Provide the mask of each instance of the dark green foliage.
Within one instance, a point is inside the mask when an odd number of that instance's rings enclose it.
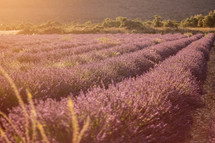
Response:
[[[204,16],[201,14],[193,16],[198,20],[197,28],[198,27],[202,27],[203,26],[203,22]]]
[[[162,21],[162,17],[161,17],[157,15],[154,16],[153,25],[155,27],[162,27],[163,25]]]
[[[64,29],[62,27],[54,26],[49,26],[51,27],[47,27],[43,29],[42,28],[39,32],[41,33],[39,34],[45,34],[43,33],[50,34],[64,34]]]
[[[196,17],[192,16],[189,18],[188,18],[181,22],[181,25],[184,27],[197,27],[198,23],[198,19]]]
[[[214,24],[213,20],[214,22],[213,18],[214,17],[212,17],[208,15],[206,16],[205,17],[203,21],[203,27],[213,27],[214,25]]]
[[[120,27],[126,27],[125,23],[127,23],[125,22],[129,20],[125,17],[118,17],[117,16],[116,21],[120,23]]]
[[[143,21],[141,19],[137,19],[133,20],[128,19],[125,17],[118,17],[117,16],[116,21],[120,22],[120,27],[124,27],[128,29],[139,29],[143,28],[143,25],[141,21]]]
[[[52,27],[61,26],[62,24],[58,22],[54,21],[49,21],[46,23],[42,24],[37,27],[39,28],[43,28]]]
[[[0,24],[0,30],[20,30],[19,34],[68,34],[70,33],[75,34],[98,33],[169,33],[180,32],[184,33],[189,32],[197,32],[194,30],[190,31],[190,28],[181,28],[184,27],[215,27],[215,11],[211,11],[208,15],[204,16],[201,14],[192,16],[182,21],[178,22],[170,19],[166,20],[159,16],[155,15],[153,20],[149,20],[143,21],[139,18],[134,19],[130,19],[126,17],[116,17],[116,19],[106,18],[103,22],[99,23],[95,23],[91,21],[87,21],[84,23],[79,23],[74,21],[70,23],[63,24],[55,21],[49,21],[45,23],[39,25],[27,23],[17,24]],[[166,27],[161,29],[156,27]],[[198,32],[202,32],[201,30]]]
[[[84,23],[85,26],[89,26],[92,25],[92,21],[88,21]]]
[[[141,22],[132,20],[126,20],[122,23],[121,23],[120,27],[124,27],[128,29],[139,29],[143,28],[143,24]]]
[[[129,20],[125,22],[125,27],[129,29],[139,29],[143,28],[143,24],[137,21]]]
[[[107,28],[114,27],[119,27],[120,26],[120,22],[118,21],[112,20],[114,19],[107,18],[103,21],[102,26],[105,27],[109,27]]]
[[[167,21],[163,21],[163,26],[166,27],[178,27],[178,23],[176,21],[170,20],[165,20]]]
[[[115,27],[119,28],[134,29],[139,29],[143,28],[143,23],[142,25],[141,19],[137,19],[133,20],[128,19],[125,17],[117,17],[116,20],[115,20],[108,18],[105,19],[102,24],[103,27],[109,27],[107,28]]]
[[[215,27],[215,11],[213,12],[211,11],[208,15],[204,16],[201,14],[193,16],[192,16],[189,18],[188,18],[181,22],[181,26],[186,27]]]
[[[154,23],[152,21],[148,20],[143,22],[142,22],[144,26],[150,26]]]
[[[208,15],[204,17],[203,23],[203,27],[214,27],[215,25],[215,12],[213,12],[211,11]]]

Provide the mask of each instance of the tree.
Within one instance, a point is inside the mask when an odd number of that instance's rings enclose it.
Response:
[[[153,25],[156,27],[161,27],[163,25],[162,21],[162,17],[161,17],[157,15],[154,16]]]
[[[205,16],[205,17],[203,21],[203,27],[213,27],[214,25],[214,20],[212,16],[209,15]]]
[[[215,12],[210,11],[208,15],[206,16],[205,17],[203,21],[203,27],[214,27],[215,25]]]

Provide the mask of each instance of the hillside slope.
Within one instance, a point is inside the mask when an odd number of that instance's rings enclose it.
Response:
[[[153,15],[157,14],[165,18],[169,18],[173,19],[180,20],[195,14],[207,14],[211,10],[215,9],[215,0],[36,0],[28,0],[26,3],[26,0],[8,0],[7,2],[3,1],[0,1],[0,22],[28,21],[36,22],[40,22],[45,21],[50,19],[54,20],[65,21],[69,21],[73,20],[84,21],[91,20],[96,21],[100,21],[107,17],[114,18],[118,16],[123,16],[131,18],[136,18],[138,17],[144,19],[152,19]]]

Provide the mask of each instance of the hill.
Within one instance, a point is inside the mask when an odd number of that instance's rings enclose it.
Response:
[[[162,16],[163,18],[181,20],[195,14],[207,14],[211,10],[215,9],[215,0],[36,0],[28,0],[26,3],[26,0],[9,0],[7,1],[0,1],[0,22],[30,21],[33,22],[43,22],[48,20],[69,21],[75,20],[76,21],[86,21],[90,20],[95,21],[101,21],[107,17],[114,18],[118,16],[123,16],[134,19],[138,17],[142,19],[150,19],[156,14]]]

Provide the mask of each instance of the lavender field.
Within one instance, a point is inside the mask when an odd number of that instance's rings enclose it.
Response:
[[[192,116],[195,111],[202,106],[201,96],[203,93],[203,85],[207,75],[207,63],[210,58],[209,54],[215,40],[215,34],[196,34],[189,37],[178,33],[176,34],[92,34],[50,35],[0,35],[0,131],[0,142],[4,143],[101,143],[184,143],[190,136],[190,129],[192,125]]]

